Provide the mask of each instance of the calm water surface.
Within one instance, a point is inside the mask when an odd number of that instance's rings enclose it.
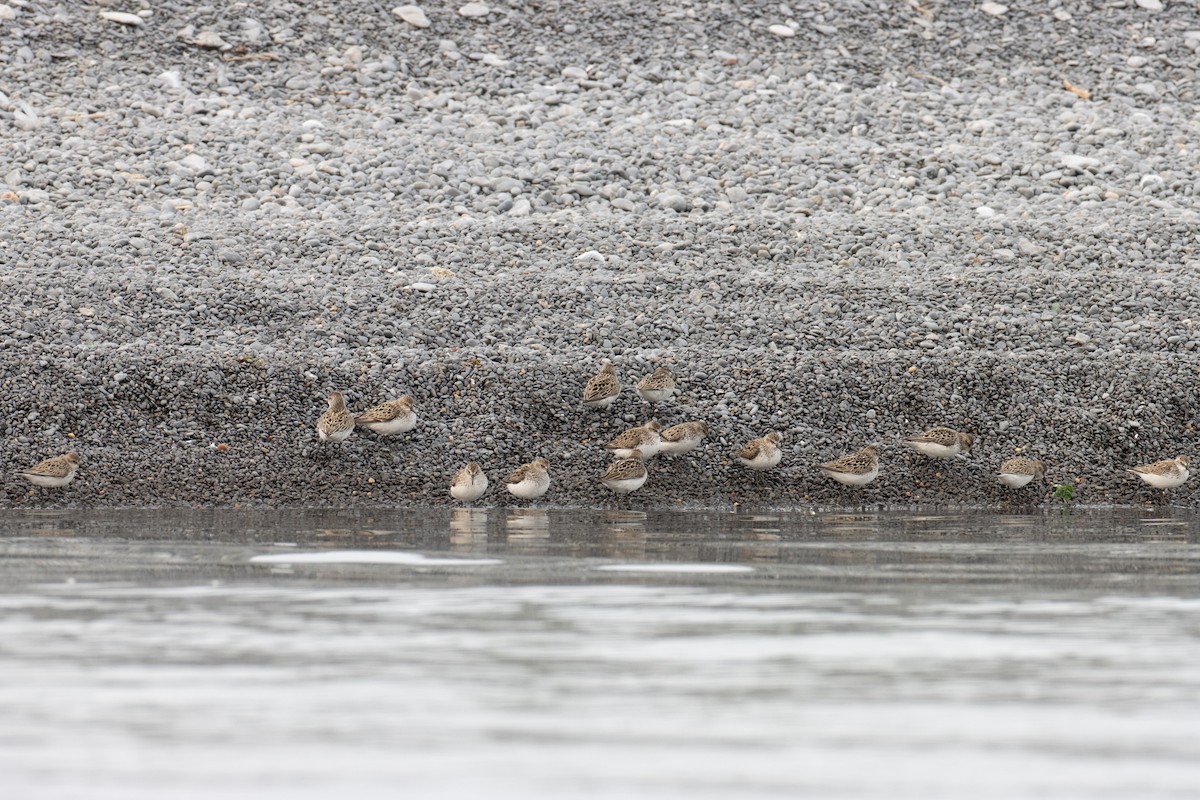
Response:
[[[1181,511],[1039,513],[1028,515],[598,513],[493,510],[376,513],[140,512],[0,513],[0,780],[10,798],[574,798],[1196,798],[1200,786],[1200,519]]]

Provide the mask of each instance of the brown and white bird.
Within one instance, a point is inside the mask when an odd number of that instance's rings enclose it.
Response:
[[[529,463],[522,465],[517,468],[505,478],[506,489],[513,495],[521,499],[535,499],[545,495],[550,485],[550,476],[548,470],[548,461],[540,456]]]
[[[368,428],[383,437],[410,431],[416,426],[417,416],[413,410],[413,398],[407,394],[395,399],[373,407],[354,418],[354,424]]]
[[[603,446],[609,450],[619,459],[638,458],[642,460],[647,460],[658,453],[662,444],[660,435],[661,427],[657,420],[653,419],[641,426],[626,430],[614,439]]]
[[[641,398],[646,401],[655,404],[669,400],[676,390],[676,382],[674,376],[668,368],[660,365],[654,372],[640,380],[636,386],[636,390]]]
[[[782,440],[782,435],[777,432],[770,432],[764,436],[750,441],[738,452],[738,457],[743,465],[753,470],[760,471],[769,470],[780,463],[783,453],[778,443]]]
[[[1127,472],[1134,474],[1147,484],[1153,487],[1165,490],[1177,488],[1183,485],[1190,476],[1188,466],[1190,460],[1188,456],[1180,456],[1174,459],[1163,460],[1149,464],[1129,468]]]
[[[871,444],[858,451],[819,465],[822,472],[825,476],[845,485],[852,486],[862,486],[870,483],[878,477],[879,471],[878,446]]]
[[[1010,488],[1017,489],[1025,486],[1035,479],[1045,478],[1047,466],[1045,462],[1024,457],[1015,457],[1005,461],[1001,466],[998,478],[1001,483]]]
[[[974,437],[966,433],[962,433],[946,427],[937,427],[920,434],[906,438],[905,442],[919,453],[933,459],[946,459],[968,454],[974,442]]]
[[[662,431],[660,435],[661,443],[659,453],[665,456],[680,456],[694,451],[709,433],[709,429],[706,423],[702,421],[690,421],[673,426]]]
[[[81,458],[75,453],[71,452],[66,454],[44,460],[30,468],[19,472],[20,476],[35,486],[43,488],[62,488],[68,485],[75,477]]]
[[[452,478],[450,489],[450,493],[453,498],[465,502],[473,502],[481,497],[488,489],[489,481],[477,462],[470,462],[459,470]]]
[[[352,434],[354,427],[354,419],[345,406],[344,396],[341,392],[333,391],[327,397],[328,409],[318,420],[316,425],[319,438],[322,442],[328,442],[339,443],[344,441]]]
[[[588,382],[583,391],[582,399],[583,405],[589,408],[606,408],[612,405],[619,395],[621,388],[611,361],[604,359],[602,369],[592,378]]]
[[[599,479],[602,483],[615,493],[619,495],[626,495],[638,489],[646,482],[648,474],[646,467],[639,454],[632,457],[615,461],[609,465],[606,471]]]

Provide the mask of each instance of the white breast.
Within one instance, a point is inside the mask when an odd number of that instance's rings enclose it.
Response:
[[[515,484],[507,484],[508,491],[513,495],[521,499],[534,499],[540,497],[545,494],[549,487],[550,483],[549,477],[545,476],[539,480],[534,478],[526,478],[520,482]]]
[[[644,472],[640,477],[605,481],[605,485],[617,494],[627,494],[641,487],[647,479],[647,475]]]
[[[1163,489],[1170,489],[1177,488],[1185,483],[1188,478],[1190,473],[1187,469],[1179,469],[1170,473],[1164,474],[1154,474],[1136,473],[1141,477],[1144,482],[1153,487]]]
[[[752,469],[759,470],[768,470],[779,464],[782,458],[782,450],[778,448],[765,452],[761,451],[752,459],[740,459],[744,465]]]
[[[417,417],[415,413],[410,412],[409,414],[399,416],[392,420],[384,422],[374,422],[362,423],[363,427],[366,427],[378,434],[386,436],[411,431],[415,426],[417,421]]]
[[[486,476],[481,473],[473,477],[469,483],[452,485],[450,492],[451,496],[458,500],[466,502],[472,502],[480,498],[486,491],[488,487],[488,480]]]
[[[999,474],[999,481],[1007,487],[1015,489],[1024,487],[1032,481],[1033,476],[1029,474],[1005,473]]]
[[[909,441],[908,444],[918,452],[928,457],[936,459],[949,459],[959,454],[960,448],[957,443],[951,446],[947,446],[929,442]]]
[[[870,471],[862,474],[855,474],[839,472],[828,470],[822,470],[826,476],[831,478],[845,485],[854,486],[862,486],[870,483],[878,477],[879,471],[878,465]]]

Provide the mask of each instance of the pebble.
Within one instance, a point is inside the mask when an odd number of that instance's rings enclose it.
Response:
[[[424,10],[418,6],[414,5],[402,5],[393,9],[392,13],[410,25],[419,28],[428,28],[431,24]]]
[[[211,49],[228,50],[232,49],[232,45],[228,44],[218,33],[211,31],[201,31],[192,41],[193,44],[199,47]]]
[[[789,38],[795,36],[795,29],[789,25],[779,24],[773,24],[768,27],[768,32],[776,36],[784,38]]]
[[[482,3],[471,2],[464,5],[458,9],[458,13],[462,16],[468,18],[481,18],[486,16],[492,11],[489,7]]]
[[[588,74],[586,70],[578,67],[568,66],[568,67],[563,68],[561,75],[566,79],[576,81],[588,80]]]
[[[1009,11],[1009,7],[999,3],[993,2],[985,2],[979,7],[982,12],[991,16],[1000,16],[1005,14]]]
[[[15,19],[16,15],[15,9],[6,4],[0,4],[0,20],[11,20]]]
[[[1163,11],[1164,6],[1161,0],[1136,0],[1136,5],[1145,10],[1153,12]]]
[[[110,21],[129,26],[140,26],[144,25],[144,20],[140,15],[124,12],[105,11],[100,13],[101,18]]]

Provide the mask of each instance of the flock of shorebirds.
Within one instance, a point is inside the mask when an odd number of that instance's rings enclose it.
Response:
[[[664,429],[653,419],[643,425],[627,430],[603,446],[617,458],[597,480],[618,495],[628,495],[644,485],[648,477],[647,462],[655,456],[679,457],[694,451],[711,431],[705,421],[689,421]],[[342,443],[360,426],[385,437],[410,431],[418,424],[412,397],[405,395],[355,415],[348,412],[342,392],[328,394],[328,409],[317,419],[316,428],[321,442]],[[880,474],[879,445],[870,444],[855,452],[816,466],[825,476],[847,486],[865,486]],[[930,459],[966,458],[974,443],[973,435],[942,426],[905,438],[905,444]],[[519,499],[532,500],[545,495],[551,484],[548,460],[539,457],[514,469],[504,480],[507,491]],[[44,488],[63,488],[73,480],[81,462],[76,452],[45,460],[19,474],[33,485]],[[1127,469],[1151,487],[1166,490],[1180,487],[1189,478],[1187,455]],[[747,442],[736,455],[741,464],[760,473],[776,467],[782,461],[781,434],[773,431]],[[589,409],[608,409],[623,391],[611,361],[605,360],[601,371],[588,381],[582,392],[582,404]],[[1045,461],[1017,456],[1001,463],[998,479],[1005,486],[1016,490],[1046,476]],[[450,482],[449,495],[462,502],[476,502],[487,490],[490,482],[478,463],[470,462],[455,473]],[[678,388],[673,374],[665,367],[659,367],[636,384],[637,395],[654,406],[669,401]]]

